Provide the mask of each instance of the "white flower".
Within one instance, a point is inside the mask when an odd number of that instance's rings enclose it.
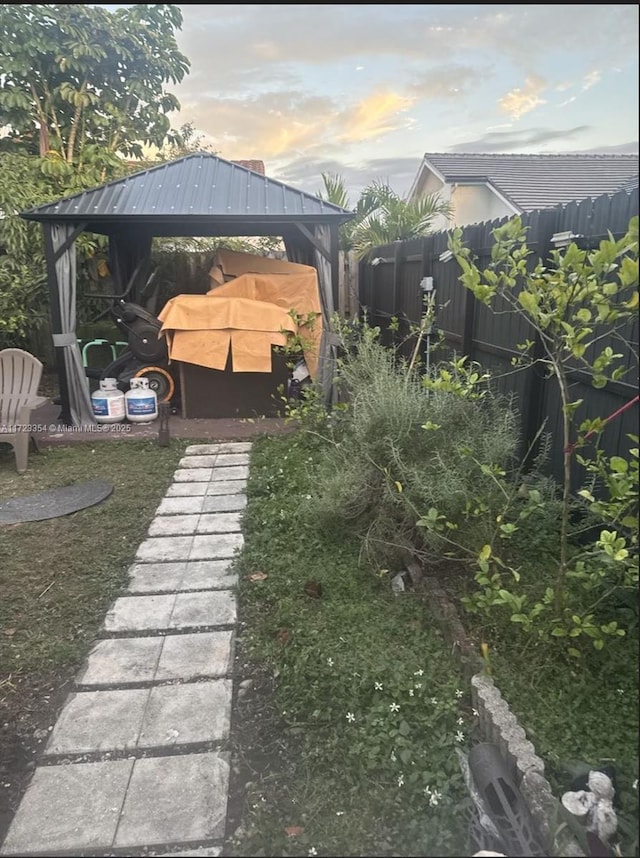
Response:
[[[414,691],[413,689],[409,689],[409,696],[413,697],[414,695]]]
[[[332,667],[334,664],[334,662],[332,658],[330,656],[328,659],[327,657],[327,662],[328,666]]]
[[[391,712],[398,712],[400,708],[400,707],[397,703],[393,702],[389,705]]]
[[[349,711],[346,715],[346,717],[347,721],[351,723],[356,721],[354,713],[350,712]]]
[[[379,682],[375,682],[374,686],[375,690],[381,691],[382,689],[383,691],[383,684]]]
[[[472,714],[477,718],[479,717],[479,713],[478,713],[477,709],[473,708],[472,710]]]
[[[337,811],[336,814],[336,816],[340,816],[344,815],[344,811]]]
[[[461,717],[459,717],[456,723],[461,726],[462,725],[464,724],[464,719]]]
[[[313,497],[309,494],[308,494],[304,497],[309,500],[310,499]]]
[[[459,742],[463,742],[465,737],[463,732],[461,731],[457,731],[455,735],[455,739]]]
[[[404,778],[403,774],[400,774],[397,780],[397,783],[398,787],[402,787],[404,784]]]
[[[459,689],[456,689],[455,694],[456,698],[462,698],[463,696],[463,691]]]
[[[431,796],[432,792],[429,786],[427,786],[429,785],[425,786],[424,791],[425,796]]]
[[[618,687],[617,692],[620,695],[624,695],[625,691],[623,690],[625,689],[619,688]]]
[[[317,851],[315,847],[311,847],[308,851],[308,855],[311,856],[317,856]]]
[[[442,798],[442,795],[439,791],[435,790],[430,794],[429,801],[429,806],[437,806],[439,802]]]
[[[423,688],[422,687],[422,683],[420,682],[416,682],[414,687],[417,689]]]
[[[393,762],[395,762],[397,758],[394,751],[392,751],[390,756],[390,760]]]
[[[423,676],[424,674],[424,670],[422,669],[420,669],[414,672],[415,677],[416,676]]]
[[[637,791],[638,787],[638,779],[637,779],[633,782],[632,786],[632,790],[633,789]]]
[[[438,705],[438,699],[434,697],[433,696],[430,700],[431,704],[436,705]]]

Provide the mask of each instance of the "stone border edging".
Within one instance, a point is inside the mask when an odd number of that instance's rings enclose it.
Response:
[[[569,858],[584,858],[585,854],[569,830],[560,824],[561,806],[544,774],[545,765],[492,678],[483,672],[484,664],[466,632],[455,607],[434,577],[421,570],[419,576],[421,588],[428,598],[434,617],[471,685],[472,702],[478,713],[480,734],[483,740],[497,745],[524,800],[546,848],[550,849],[549,854]],[[412,564],[414,580],[418,564]]]

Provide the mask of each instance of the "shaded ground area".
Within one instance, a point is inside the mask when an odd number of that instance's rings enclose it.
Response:
[[[157,438],[159,425],[157,420],[149,424],[137,423],[102,424],[92,430],[76,431],[76,427],[70,428],[59,424],[60,407],[50,403],[33,412],[32,419],[35,425],[40,428],[33,434],[39,445],[64,445],[77,441],[116,440]],[[169,419],[169,429],[170,437],[175,438],[208,441],[243,441],[265,434],[279,434],[292,429],[283,418],[247,418],[185,419],[173,413]]]
[[[10,676],[0,682],[0,707],[2,722],[0,726],[0,844],[5,837],[21,798],[34,772],[37,756],[43,748],[60,709],[71,688],[75,669],[61,669],[24,677],[14,678]]]

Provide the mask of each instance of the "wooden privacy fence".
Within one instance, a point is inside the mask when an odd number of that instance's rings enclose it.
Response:
[[[543,423],[554,440],[546,470],[559,480],[562,474],[562,411],[556,384],[537,366],[514,372],[512,358],[519,356],[518,344],[535,339],[533,329],[524,318],[511,312],[500,313],[508,307],[495,300],[492,309],[483,305],[459,282],[460,270],[454,259],[447,259],[448,232],[440,233],[377,248],[359,269],[359,300],[370,324],[381,328],[383,341],[409,355],[416,343],[411,328],[419,324],[424,307],[421,280],[426,277],[433,278],[437,306],[436,329],[444,341],[444,348],[434,353],[432,360],[465,355],[490,371],[500,392],[512,397],[521,417],[521,450],[526,452]],[[583,201],[552,209],[537,211],[521,216],[527,229],[527,244],[537,257],[546,262],[554,245],[550,239],[557,233],[571,232],[580,248],[593,248],[610,233],[617,239],[626,233],[631,217],[638,214],[638,194],[638,190]],[[577,368],[571,372],[572,398],[585,400],[578,414],[581,419],[606,418],[634,399],[638,392],[638,317],[626,325],[622,333],[623,341],[612,336],[600,342],[600,348],[610,344],[616,353],[622,353],[627,373],[622,381],[608,383],[604,389],[593,389],[589,373]],[[629,447],[628,434],[638,434],[638,402],[612,419],[602,434],[602,447],[608,455],[625,455]],[[481,268],[488,267],[493,241],[492,231],[509,218],[464,227],[462,240],[474,253]],[[392,318],[398,318],[399,328],[396,332],[388,327]]]

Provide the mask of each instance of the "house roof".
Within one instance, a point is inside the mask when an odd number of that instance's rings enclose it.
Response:
[[[250,159],[252,160],[233,160],[232,163],[242,166],[259,173],[262,175],[266,175],[264,162],[261,160]]]
[[[622,191],[631,192],[638,189],[639,185],[639,175],[637,174],[623,181],[617,190]]]
[[[457,154],[425,153],[423,163],[447,183],[463,182],[488,182],[519,210],[526,211],[553,207],[573,201],[617,192],[625,182],[636,176],[636,187],[639,161],[638,154],[561,154],[557,155],[535,154]]]
[[[88,231],[108,234],[134,225],[146,228],[156,235],[278,235],[278,229],[296,222],[310,224],[341,223],[353,217],[353,213],[331,203],[266,176],[255,170],[208,153],[196,153],[134,173],[124,178],[42,205],[21,213],[25,219],[42,222],[86,222]],[[263,162],[243,162],[258,165]]]

